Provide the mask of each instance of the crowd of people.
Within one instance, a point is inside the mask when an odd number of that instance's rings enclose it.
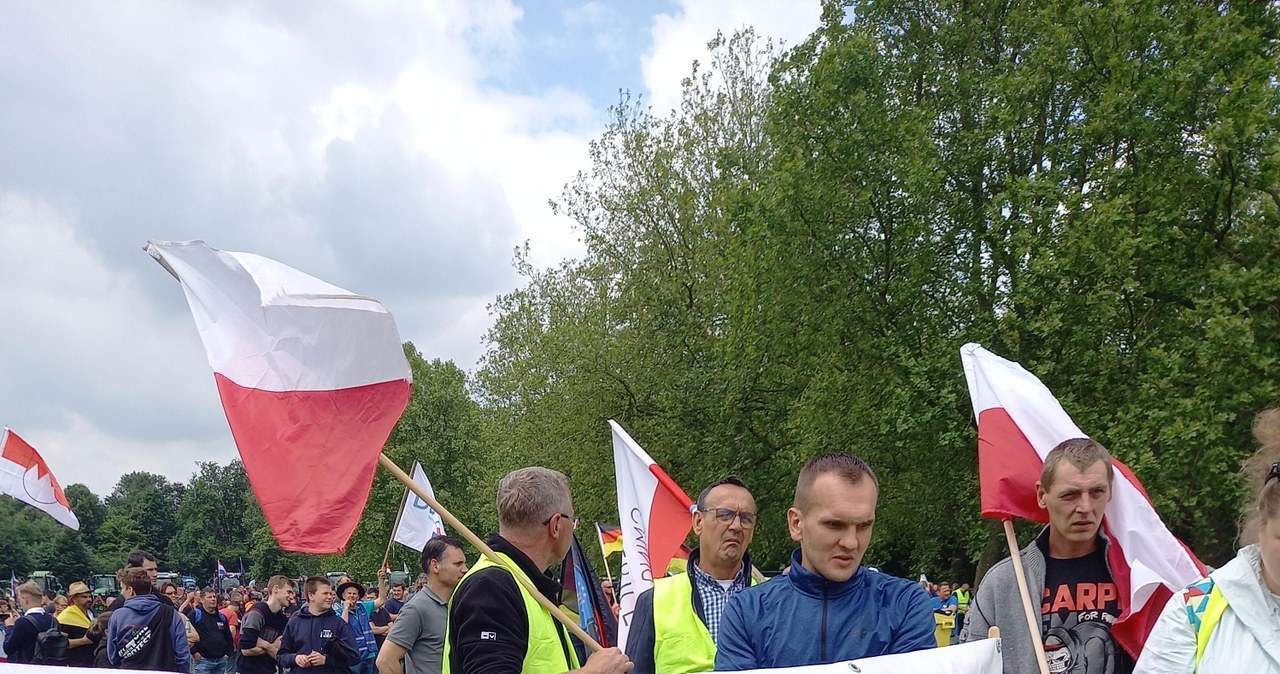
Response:
[[[688,557],[687,572],[656,579],[622,618],[628,625],[626,646],[587,652],[529,588],[558,603],[562,589],[547,571],[566,559],[578,525],[568,481],[562,473],[542,467],[518,469],[500,480],[497,497],[499,531],[486,541],[502,564],[483,556],[470,565],[460,540],[435,537],[421,551],[422,574],[416,587],[388,586],[385,569],[372,589],[348,579],[307,578],[297,598],[292,580],[274,575],[259,592],[224,596],[212,589],[180,597],[172,585],[157,586],[154,557],[136,551],[119,574],[123,595],[110,606],[97,605],[82,582],[51,603],[35,583],[22,584],[5,626],[4,648],[11,662],[44,662],[62,634],[63,664],[213,674],[268,674],[299,669],[318,674],[684,674],[788,667],[844,661],[935,648],[936,615],[955,617],[954,636],[962,642],[986,638],[990,627],[1000,627],[1004,672],[1017,674],[1041,671],[1010,558],[993,566],[977,588],[896,578],[862,565],[875,525],[880,483],[869,465],[850,454],[814,456],[801,470],[786,524],[797,545],[785,574],[766,580],[754,572],[749,551],[759,514],[751,489],[731,476],[702,489],[691,519],[698,546]],[[1040,634],[1050,672],[1072,674],[1163,674],[1234,671],[1247,662],[1251,672],[1280,672],[1280,460],[1280,411],[1260,416],[1257,431],[1265,446],[1247,466],[1257,498],[1247,513],[1246,545],[1235,560],[1171,599],[1140,655],[1120,647],[1110,630],[1126,608],[1106,560],[1108,541],[1101,526],[1114,478],[1111,457],[1101,444],[1084,438],[1063,442],[1046,456],[1036,495],[1050,522],[1020,556],[1032,597],[1041,597]]]

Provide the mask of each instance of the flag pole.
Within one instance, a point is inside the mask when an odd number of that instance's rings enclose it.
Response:
[[[402,501],[394,524],[392,529],[382,563],[379,568],[386,568],[388,563],[390,553],[393,547],[398,530],[407,500],[409,489],[406,487],[402,496]]]
[[[610,581],[610,585],[613,590],[616,604],[617,593],[618,589],[614,583],[609,565],[607,553],[604,548],[604,544],[600,524],[596,522],[595,526],[597,530],[597,540],[601,547],[602,559],[605,565],[606,575]]]
[[[509,570],[513,578],[527,591],[556,619],[560,622],[592,652],[602,651],[603,647],[571,618],[542,594],[520,573],[508,566],[488,545],[429,494],[385,454],[381,453],[379,457],[379,464],[390,472],[410,490],[436,511],[447,524],[457,531],[492,562]]]
[[[1012,520],[1004,518],[1003,523],[1008,546],[1011,552],[1011,560],[1015,573],[1028,627],[1040,674],[1049,674],[1048,666],[1043,644],[1040,626],[1028,589],[1026,578]]]

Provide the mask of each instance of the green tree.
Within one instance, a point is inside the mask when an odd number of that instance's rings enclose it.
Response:
[[[144,548],[147,542],[145,534],[135,521],[125,516],[111,514],[103,523],[98,532],[98,543],[93,552],[94,568],[97,573],[112,573],[126,565],[129,554],[134,550]]]
[[[71,484],[63,491],[72,510],[76,515],[80,525],[79,531],[83,534],[87,545],[93,545],[96,541],[95,535],[106,517],[106,508],[99,497],[82,484]]]
[[[176,514],[182,502],[183,489],[181,485],[169,482],[164,476],[145,472],[132,472],[121,477],[112,493],[106,500],[108,518],[123,517],[132,520],[144,535],[141,547],[155,555],[162,566],[168,563],[167,545],[177,528]]]
[[[72,582],[85,579],[95,570],[94,562],[91,552],[84,542],[84,537],[78,532],[64,528],[51,540],[46,541],[43,545],[37,548],[36,561],[40,568],[50,570],[67,586]]]

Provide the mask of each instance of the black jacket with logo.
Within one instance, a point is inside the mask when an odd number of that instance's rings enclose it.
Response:
[[[490,567],[476,572],[460,585],[449,604],[449,667],[452,674],[475,674],[499,672],[519,673],[522,669],[529,641],[529,620],[519,585],[510,573],[500,568]],[[560,583],[539,570],[523,552],[500,536],[491,535],[487,542],[494,551],[508,555],[532,581],[542,594],[556,604],[560,604],[562,589]],[[572,648],[564,629],[557,624],[566,654]]]

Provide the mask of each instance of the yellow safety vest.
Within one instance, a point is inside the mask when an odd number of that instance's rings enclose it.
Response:
[[[714,670],[716,647],[706,626],[693,609],[692,598],[693,580],[687,573],[654,580],[653,603],[655,637],[654,652],[654,670],[661,674],[687,674]],[[748,584],[753,585],[755,580],[749,577]]]
[[[561,674],[581,667],[577,656],[563,629],[551,615],[524,586],[517,583],[523,600],[528,621],[528,641],[522,667],[522,674]],[[491,567],[498,567],[509,573],[518,574],[526,580],[530,580],[511,558],[502,553],[495,553],[509,566],[505,569],[484,556],[469,570],[453,593],[449,608],[467,580],[480,570]],[[443,663],[443,674],[450,674],[452,623],[447,626]]]
[[[957,599],[958,609],[961,613],[967,612],[971,598],[971,591],[967,592],[959,590],[955,590],[954,595]]]

